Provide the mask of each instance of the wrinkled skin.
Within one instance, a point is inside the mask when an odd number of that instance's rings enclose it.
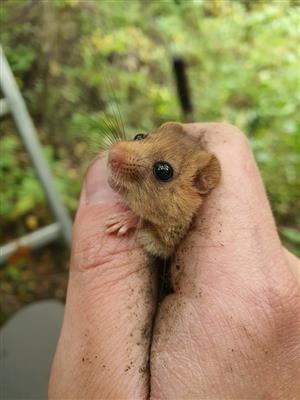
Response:
[[[226,124],[188,124],[185,129],[192,135],[202,134],[209,150],[216,154],[222,166],[222,181],[209,195],[200,211],[191,231],[178,250],[171,269],[175,293],[166,297],[157,308],[156,300],[155,275],[133,234],[121,237],[104,234],[105,217],[123,207],[118,202],[119,198],[106,183],[105,161],[100,159],[91,166],[86,177],[74,228],[71,266],[64,322],[52,368],[49,389],[49,399],[179,399],[239,400],[268,399],[298,399],[300,390],[299,341],[300,324],[299,281],[299,260],[281,246],[261,179],[246,139],[236,128]],[[154,330],[150,331],[155,316]]]

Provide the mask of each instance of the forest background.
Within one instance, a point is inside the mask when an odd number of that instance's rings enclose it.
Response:
[[[161,1],[131,0],[2,0],[0,7],[1,42],[35,124],[58,189],[71,214],[75,213],[85,165],[95,153],[103,131],[105,118],[114,116],[117,103],[128,133],[146,131],[166,121],[183,121],[175,86],[171,60],[174,55],[181,55],[186,61],[194,109],[194,121],[227,121],[236,125],[247,134],[259,165],[282,240],[295,254],[300,255],[299,168],[299,109],[300,35],[299,2],[294,0],[167,0]],[[0,156],[0,231],[2,244],[54,221],[38,181],[11,119],[1,120]],[[23,305],[42,298],[64,299],[68,267],[68,252],[60,241],[35,252],[15,254],[0,271],[1,315],[2,322]]]

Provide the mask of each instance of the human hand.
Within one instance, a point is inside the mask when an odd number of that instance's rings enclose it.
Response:
[[[118,197],[106,184],[104,161],[97,160],[88,171],[75,223],[69,284],[64,322],[52,370],[49,388],[49,399],[137,399],[148,398],[150,394],[152,399],[255,399],[262,398],[295,399],[299,391],[299,311],[299,261],[281,247],[262,183],[246,139],[238,130],[228,124],[190,124],[186,126],[188,133],[203,136],[208,148],[218,156],[222,166],[222,181],[206,200],[190,232],[178,250],[171,269],[174,292],[160,303],[156,314],[156,280],[154,271],[132,234],[126,237],[109,236],[104,233],[106,216],[117,210]],[[152,332],[154,314],[156,323]]]

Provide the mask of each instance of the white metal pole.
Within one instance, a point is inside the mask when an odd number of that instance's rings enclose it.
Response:
[[[69,215],[66,209],[60,200],[59,195],[54,186],[54,181],[43,154],[42,148],[37,136],[36,131],[28,112],[26,106],[7,61],[1,46],[0,47],[0,82],[1,88],[8,104],[9,109],[12,114],[25,147],[29,154],[50,206],[57,220],[60,224],[62,233],[66,242],[70,247],[71,241],[71,237],[72,223]]]

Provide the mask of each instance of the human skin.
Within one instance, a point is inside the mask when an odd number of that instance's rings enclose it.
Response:
[[[204,144],[219,158],[222,168],[222,181],[207,198],[190,231],[173,258],[171,272],[174,293],[167,296],[158,306],[155,270],[135,240],[134,234],[121,237],[104,234],[106,217],[122,207],[118,203],[119,197],[107,186],[105,160],[100,158],[90,167],[86,175],[74,227],[71,263],[64,321],[50,377],[49,399],[169,399],[187,400],[194,399],[213,400],[300,399],[300,319],[299,260],[281,246],[263,185],[249,145],[244,135],[230,124],[207,124],[189,124],[185,126],[189,134],[202,135]]]

